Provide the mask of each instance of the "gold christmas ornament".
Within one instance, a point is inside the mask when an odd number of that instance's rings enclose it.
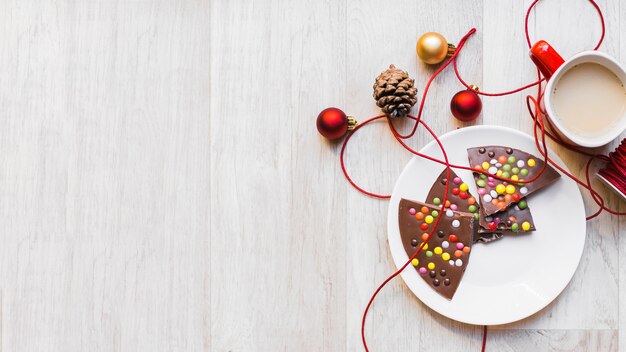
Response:
[[[456,46],[448,43],[446,39],[440,34],[436,32],[427,32],[418,39],[416,46],[416,50],[417,54],[422,61],[427,64],[438,64],[445,60],[447,57],[452,56],[456,49]]]

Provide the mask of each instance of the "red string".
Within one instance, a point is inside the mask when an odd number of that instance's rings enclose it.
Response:
[[[612,153],[608,156],[589,153],[565,141],[557,134],[549,120],[543,118],[546,114],[540,107],[542,84],[544,80],[537,69],[537,81],[512,90],[496,93],[476,92],[484,96],[501,96],[513,94],[537,85],[537,96],[526,96],[526,104],[533,123],[533,134],[537,149],[544,159],[544,165],[537,175],[530,179],[522,180],[526,183],[532,182],[540,177],[549,164],[554,167],[589,191],[594,201],[599,207],[597,211],[587,217],[587,221],[597,216],[603,211],[616,215],[626,215],[626,212],[618,212],[604,206],[604,200],[591,184],[590,175],[590,167],[593,161],[598,159],[607,162],[607,166],[599,171],[601,175],[618,187],[622,192],[626,193],[626,140]],[[436,77],[452,62],[455,74],[460,83],[470,90],[469,86],[462,78],[457,67],[457,59],[467,40],[477,30],[473,28],[460,39],[455,53],[436,70],[427,82],[423,92],[417,115],[408,117],[415,121],[410,133],[402,135],[394,128],[391,118],[387,117],[388,125],[395,139],[407,150],[413,154],[432,161],[445,165],[448,179],[451,168],[468,170],[486,174],[485,170],[480,170],[461,165],[455,165],[449,163],[446,151],[435,132],[422,120],[422,113],[430,86]],[[581,180],[565,170],[549,157],[546,141],[546,136],[553,141],[569,150],[589,157],[585,169],[585,181]],[[444,161],[416,151],[403,142],[414,135],[419,124],[425,128],[437,143],[445,159]],[[438,217],[427,238],[401,267],[388,277],[379,285],[370,298],[362,316],[361,327],[361,336],[365,350],[369,351],[365,335],[365,326],[367,314],[375,298],[384,286],[403,271],[419,253],[427,242],[437,226],[440,218]],[[362,127],[387,115],[379,115],[364,121],[348,134],[343,143],[340,154],[340,162],[343,174],[351,185],[364,194],[381,199],[388,199],[391,195],[382,195],[365,190],[354,182],[349,175],[344,163],[344,155],[346,147],[351,137]],[[601,23],[601,37],[593,50],[597,50],[603,41],[605,33],[604,19],[600,7],[592,0],[588,0],[598,13]],[[524,22],[526,41],[530,49],[531,43],[528,28],[528,22],[531,11],[540,0],[535,0],[527,9]],[[483,328],[482,351],[485,352],[487,332],[487,326]],[[448,183],[446,184],[442,204],[447,200]],[[497,179],[505,181],[511,180],[493,175],[489,175]]]

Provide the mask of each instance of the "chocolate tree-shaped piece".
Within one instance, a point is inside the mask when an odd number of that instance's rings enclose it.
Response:
[[[439,222],[432,235],[418,255],[411,263],[418,273],[430,287],[447,299],[452,299],[462,278],[469,260],[474,222],[474,215],[448,209],[440,215],[440,207],[419,202],[401,199],[398,214],[399,228],[403,245],[408,256],[411,257],[423,241],[427,239],[428,233],[432,231],[436,219],[440,218]]]
[[[478,224],[480,211],[480,206],[475,197],[469,191],[469,187],[451,168],[448,180],[446,169],[444,169],[434,182],[426,198],[426,203],[440,206],[443,200],[443,196],[446,189],[446,185],[450,179],[445,207],[454,211],[458,211],[472,213],[475,219],[474,230],[472,237],[472,242],[490,242],[498,239],[502,237],[501,231],[495,229],[490,231],[486,226],[482,229]]]
[[[502,181],[481,173],[474,173],[474,178],[478,188],[478,194],[484,213],[488,216],[507,209],[513,203],[517,203],[523,198],[557,180],[561,175],[549,165],[538,179],[528,183],[522,182],[536,176],[543,167],[544,161],[520,150],[503,146],[485,146],[468,149],[468,158],[471,166],[477,170],[483,170],[489,174],[511,179],[511,182]]]

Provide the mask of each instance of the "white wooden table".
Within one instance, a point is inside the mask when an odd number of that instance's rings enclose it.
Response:
[[[464,78],[487,91],[500,91],[530,82],[535,76],[523,35],[523,15],[530,1],[473,0],[469,1],[440,0],[435,2],[354,0],[265,1],[5,0],[0,5],[0,351],[360,351],[360,317],[371,292],[394,268],[385,238],[387,202],[365,197],[350,187],[341,174],[338,161],[339,145],[320,138],[314,124],[319,110],[336,105],[363,120],[378,113],[371,95],[374,77],[392,63],[411,72],[421,92],[433,69],[416,60],[414,42],[425,31],[439,31],[454,43],[473,26],[479,30],[468,42],[459,62]],[[626,221],[605,215],[589,223],[584,257],[572,282],[556,301],[530,319],[489,331],[489,351],[625,351],[626,305],[618,305],[626,292],[626,260],[619,260],[626,250]],[[379,295],[368,318],[367,333],[373,351],[479,351],[482,328],[452,322],[427,309],[397,278]],[[592,7],[583,0],[543,0],[531,20],[532,38],[550,40],[567,56],[593,46],[599,35],[599,20]],[[389,192],[410,155],[394,141],[383,123],[363,128],[348,148],[347,166],[356,180],[372,191]],[[462,88],[449,69],[433,84],[423,116],[439,134],[462,126],[449,113],[450,96]],[[532,131],[522,94],[499,98],[484,98],[483,115],[474,123],[502,125]],[[626,2],[602,1],[608,31],[602,50],[626,61]],[[578,173],[585,160],[555,147],[571,169]],[[419,148],[430,140],[421,129],[411,145]],[[608,205],[626,210],[626,204],[607,192]],[[595,209],[588,195],[584,195],[589,212]]]

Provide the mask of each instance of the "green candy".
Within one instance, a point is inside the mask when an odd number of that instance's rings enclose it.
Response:
[[[484,187],[486,186],[486,182],[483,180],[479,180],[476,182],[479,187]]]
[[[517,205],[518,205],[519,209],[523,209],[522,210],[527,208],[527,204],[526,200],[523,199],[519,201]]]
[[[519,168],[515,167],[512,169],[512,173],[514,174],[518,174],[520,172]]]
[[[474,216],[475,220],[479,220],[479,218],[480,218],[478,213],[474,213]]]
[[[441,200],[437,197],[436,196],[433,200],[433,204],[437,205],[441,204]]]
[[[468,208],[469,211],[473,213],[475,213],[477,211],[477,207],[474,205],[470,205]]]
[[[431,214],[434,218],[438,217],[439,213],[438,211],[434,210],[431,212]]]
[[[511,164],[512,164],[516,162],[516,158],[514,156],[510,156],[508,159],[508,163]]]
[[[483,179],[487,179],[487,176],[484,174],[480,174],[480,178]]]
[[[506,165],[502,165],[504,166],[502,167],[504,171],[510,171],[511,169],[511,165],[507,164],[504,164]]]
[[[427,251],[426,253],[427,257],[432,257],[433,256],[433,252],[431,251]]]
[[[505,178],[510,178],[510,176],[509,172],[506,171],[502,173],[502,177]]]
[[[519,226],[518,223],[513,223],[511,226],[511,230],[515,232],[517,232],[519,230]]]
[[[522,169],[521,171],[521,175],[523,176],[527,176],[529,172],[527,169]]]

